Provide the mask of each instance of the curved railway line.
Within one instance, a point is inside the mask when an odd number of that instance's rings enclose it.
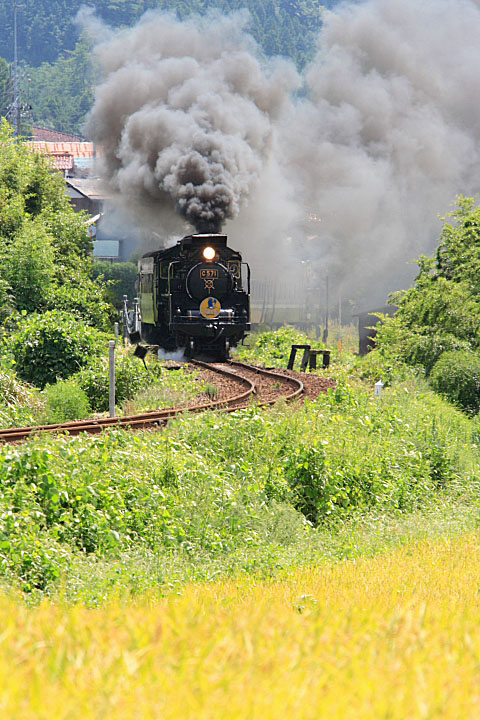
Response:
[[[210,364],[199,361],[189,361],[189,364],[222,377],[223,383],[222,397],[211,401],[191,405],[170,408],[133,415],[111,418],[89,419],[58,424],[4,429],[0,431],[0,443],[17,443],[39,433],[67,433],[72,436],[83,433],[97,434],[111,427],[122,427],[134,430],[147,429],[166,424],[170,419],[184,412],[198,412],[214,409],[219,409],[230,412],[248,407],[252,398],[256,398],[259,405],[272,405],[280,399],[292,400],[301,396],[304,391],[303,381],[277,372],[234,361]]]

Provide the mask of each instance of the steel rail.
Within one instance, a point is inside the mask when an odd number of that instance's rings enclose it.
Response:
[[[151,411],[139,414],[119,417],[81,420],[62,423],[14,428],[0,429],[0,444],[18,442],[32,435],[44,432],[48,433],[65,432],[72,436],[76,436],[83,432],[90,434],[97,434],[110,427],[128,427],[134,429],[145,429],[156,425],[165,424],[172,418],[184,412],[199,412],[211,409],[227,408],[231,405],[244,401],[255,393],[256,389],[253,382],[225,368],[220,370],[200,361],[188,361],[192,364],[230,377],[238,383],[247,387],[244,391],[231,397],[191,406],[173,408]]]
[[[248,405],[247,401],[257,390],[255,383],[245,377],[227,369],[229,364],[233,367],[243,368],[256,374],[274,377],[279,381],[295,386],[293,392],[282,396],[285,400],[292,400],[303,393],[303,383],[299,380],[267,370],[231,360],[226,366],[220,367],[196,360],[189,360],[190,364],[227,376],[247,387],[244,391],[230,397],[196,405],[173,408],[169,408],[121,417],[90,419],[46,425],[10,428],[0,430],[0,444],[20,442],[33,435],[44,433],[67,433],[71,436],[76,436],[84,432],[88,434],[97,434],[108,428],[146,429],[156,426],[166,424],[168,420],[186,412],[199,412],[215,409],[227,410],[232,412]],[[273,405],[278,398],[259,402],[259,406]]]
[[[263,375],[273,377],[282,382],[294,386],[294,391],[287,395],[282,396],[283,399],[290,401],[299,397],[304,393],[304,385],[302,381],[296,378],[278,373],[274,371],[246,364],[246,363],[231,360],[227,363],[232,366],[247,369],[248,371]],[[273,405],[278,399],[273,399],[268,401],[260,402],[259,405]]]

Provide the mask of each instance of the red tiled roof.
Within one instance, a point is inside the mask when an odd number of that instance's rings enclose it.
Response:
[[[72,154],[66,153],[63,154],[59,153],[57,154],[53,154],[50,156],[53,163],[56,169],[61,170],[72,170],[74,166],[74,158]]]
[[[95,150],[93,142],[48,142],[35,141],[27,143],[35,152],[42,153],[49,155],[62,155],[69,154],[76,158],[91,158],[95,157]]]
[[[32,139],[33,141],[48,142],[81,142],[85,140],[80,136],[66,133],[59,131],[55,131],[35,126],[32,126],[32,133],[33,131]]]

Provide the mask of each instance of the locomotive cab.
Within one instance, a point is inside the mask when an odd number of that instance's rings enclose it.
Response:
[[[186,236],[171,248],[146,254],[139,260],[139,290],[141,317],[141,335],[146,342],[158,345],[166,350],[183,348],[187,355],[205,354],[220,359],[225,359],[230,349],[241,341],[250,328],[250,268],[242,260],[240,253],[228,247],[226,235],[214,234],[198,234]]]

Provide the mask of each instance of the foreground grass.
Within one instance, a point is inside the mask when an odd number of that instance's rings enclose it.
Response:
[[[480,537],[474,533],[461,537],[418,543],[378,557],[291,571],[274,583],[246,577],[217,583],[188,585],[178,594],[161,599],[152,594],[132,604],[113,601],[96,610],[46,602],[30,610],[10,596],[0,597],[0,706],[3,717],[65,719],[193,718],[303,718],[450,719],[478,717],[480,674],[480,606],[477,599],[480,582]]]

